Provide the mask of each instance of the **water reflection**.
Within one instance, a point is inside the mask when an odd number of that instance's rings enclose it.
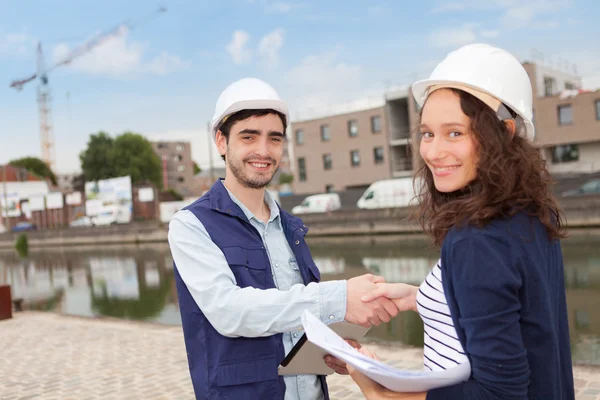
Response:
[[[51,310],[73,315],[90,316],[103,316],[139,320],[146,320],[170,324],[179,324],[180,320],[172,269],[172,260],[167,248],[159,250],[122,247],[104,250],[48,252],[33,254],[27,261],[19,261],[10,254],[3,254],[0,266],[0,281],[10,283],[14,299],[23,299],[23,308],[37,310]]]
[[[11,283],[14,297],[22,299],[26,309],[51,310],[67,314],[86,316],[102,316],[158,322],[168,324],[181,324],[180,320],[170,252],[166,244],[135,246],[70,248],[33,252],[26,261],[19,260],[13,251],[0,253],[0,282]],[[439,253],[434,249],[421,245],[402,246],[390,244],[356,243],[326,243],[320,240],[311,244],[314,260],[321,270],[324,280],[345,279],[369,272],[383,276],[387,281],[420,284],[439,257]],[[575,362],[600,364],[600,248],[568,240],[564,243],[565,273],[572,349]],[[375,340],[399,341],[414,346],[423,346],[423,325],[417,313],[407,312],[397,317],[387,324],[372,328],[368,336]]]

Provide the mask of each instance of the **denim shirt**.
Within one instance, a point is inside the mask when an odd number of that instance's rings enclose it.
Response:
[[[226,306],[228,310],[227,318],[222,318],[223,306],[217,305],[208,288],[216,282],[229,281],[233,290],[235,285],[235,278],[228,265],[223,253],[211,240],[203,225],[191,212],[186,210],[178,212],[172,219],[169,229],[169,241],[178,270],[199,307],[219,332],[225,336],[236,337],[240,336],[255,337],[283,333],[282,337],[285,353],[289,352],[303,334],[300,319],[303,310],[307,309],[326,323],[343,321],[346,311],[346,281],[331,281],[304,285],[297,262],[284,234],[279,214],[279,209],[269,193],[265,190],[265,200],[270,210],[270,216],[267,224],[257,218],[228,190],[231,200],[238,205],[262,238],[269,256],[273,278],[278,290],[257,290],[246,294],[246,301],[237,301]],[[304,400],[323,399],[321,384],[317,377],[313,375],[284,376],[286,388],[285,400]],[[254,312],[257,304],[265,305],[260,313]],[[195,240],[189,240],[192,234]]]

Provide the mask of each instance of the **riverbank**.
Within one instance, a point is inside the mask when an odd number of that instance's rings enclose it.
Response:
[[[409,217],[416,211],[412,208],[392,208],[388,209],[360,210],[339,210],[329,213],[300,215],[309,229],[308,238],[347,238],[351,236],[372,238],[377,237],[393,236],[394,240],[417,241],[427,240],[422,231]],[[27,232],[30,248],[40,248],[88,245],[98,245],[167,242],[168,226],[157,221],[146,221],[127,224],[97,227],[85,227],[45,230]],[[600,196],[588,198],[562,199],[561,206],[564,211],[570,234],[583,239],[597,237],[600,233]],[[0,249],[13,248],[19,234],[8,232],[0,235]]]
[[[59,400],[76,399],[103,399],[110,400],[139,398],[156,399],[194,399],[193,392],[189,375],[181,327],[108,319],[98,319],[66,316],[52,313],[25,312],[16,314],[14,319],[0,321],[0,377],[0,392],[4,400],[29,399]],[[422,349],[396,345],[377,344],[368,345],[387,363],[401,369],[418,369],[422,367]],[[577,400],[600,400],[600,367],[575,366],[574,370]],[[354,383],[346,376],[334,375],[328,379],[332,399],[363,399]]]

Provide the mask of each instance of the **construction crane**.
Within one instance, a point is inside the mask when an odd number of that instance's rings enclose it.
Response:
[[[112,29],[97,35],[76,47],[56,63],[46,69],[45,65],[41,41],[37,45],[37,69],[36,73],[24,79],[11,81],[10,87],[20,91],[26,84],[39,78],[37,90],[37,97],[41,146],[41,158],[52,170],[55,162],[55,153],[50,111],[51,93],[49,83],[48,74],[56,68],[69,64],[76,59],[112,39],[123,35],[130,30],[141,25],[158,14],[166,12],[166,8],[161,6],[137,24],[129,23],[123,23],[117,26]]]

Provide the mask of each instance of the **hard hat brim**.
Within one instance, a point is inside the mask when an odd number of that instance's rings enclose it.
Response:
[[[528,140],[533,141],[535,136],[535,128],[530,118],[522,114],[515,105],[511,104],[505,100],[496,96],[488,91],[484,88],[478,87],[461,81],[426,79],[415,82],[411,87],[411,91],[416,102],[419,106],[419,108],[422,108],[427,98],[428,90],[431,86],[447,86],[448,88],[452,88],[457,85],[465,86],[485,93],[497,99],[510,108],[522,118],[525,128],[525,136]]]
[[[290,122],[289,110],[287,105],[283,100],[269,99],[253,99],[251,100],[242,100],[232,104],[220,115],[215,118],[211,121],[211,131],[214,142],[216,139],[216,132],[222,120],[226,117],[237,112],[244,110],[249,110],[272,109],[285,115],[288,126]]]

